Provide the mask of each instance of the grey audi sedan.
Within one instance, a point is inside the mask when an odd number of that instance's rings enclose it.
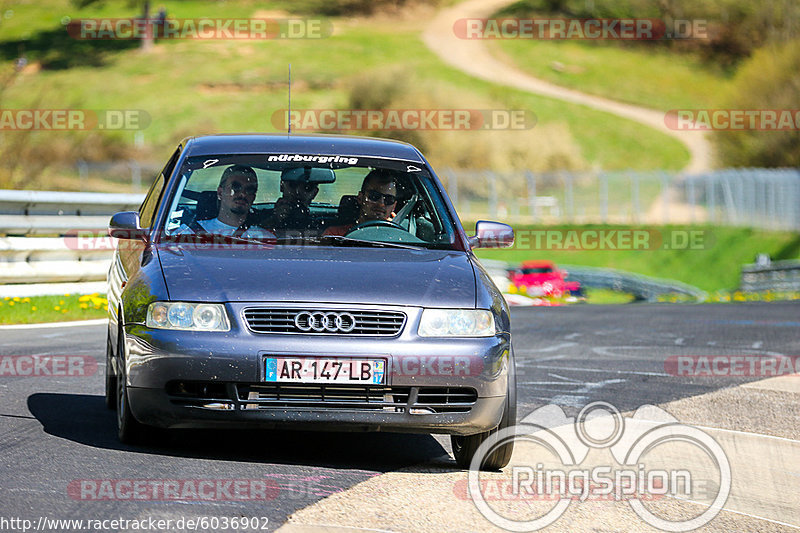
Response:
[[[108,277],[109,323],[107,343],[106,404],[117,411],[119,439],[133,444],[149,436],[148,428],[300,428],[307,430],[383,431],[450,434],[457,463],[467,469],[479,445],[499,428],[515,425],[516,409],[514,360],[507,303],[473,253],[475,247],[501,247],[513,244],[513,230],[505,224],[478,221],[474,236],[467,236],[435,172],[416,148],[402,142],[349,136],[252,134],[195,137],[182,141],[155,180],[139,210],[114,214],[108,229],[118,244]],[[497,448],[484,459],[481,468],[498,469],[509,463],[512,443]]]

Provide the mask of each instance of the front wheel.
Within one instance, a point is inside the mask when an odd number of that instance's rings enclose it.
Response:
[[[113,372],[112,361],[113,355],[111,345],[111,340],[110,335],[107,335],[106,359],[105,380],[105,404],[108,409],[112,410],[116,410],[117,406],[117,377]]]
[[[451,442],[455,459],[460,468],[469,469],[474,455],[481,444],[493,434],[508,427],[512,427],[516,422],[516,382],[512,362],[512,366],[509,375],[509,384],[503,413],[499,426],[491,430],[473,435],[466,436],[452,435]],[[481,470],[492,471],[500,470],[509,463],[513,452],[514,442],[510,440],[494,449],[483,461],[480,467]]]
[[[120,360],[119,373],[116,378],[116,404],[117,416],[118,438],[122,443],[131,444],[141,443],[144,439],[145,431],[145,426],[135,419],[130,408],[129,399],[127,392],[127,386],[124,344],[124,334],[122,329],[119,334],[118,345],[118,352]]]

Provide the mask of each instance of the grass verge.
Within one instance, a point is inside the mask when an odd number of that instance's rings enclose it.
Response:
[[[509,63],[532,76],[566,87],[648,108],[665,110],[676,109],[712,108],[719,105],[719,96],[727,91],[730,84],[731,74],[690,55],[670,52],[663,49],[648,48],[646,44],[637,44],[625,47],[617,43],[596,43],[573,41],[561,42],[517,39],[491,42],[489,48],[496,58]]]
[[[603,225],[547,226],[520,226],[515,227],[517,238],[514,247],[506,249],[482,249],[475,251],[479,257],[517,263],[527,260],[544,259],[563,264],[611,268],[661,278],[677,280],[697,287],[708,292],[733,290],[738,287],[742,265],[752,263],[759,252],[769,254],[774,260],[800,258],[800,234],[789,232],[771,232],[748,228],[685,226],[625,226]],[[645,231],[650,237],[647,249],[588,249],[565,249],[570,231],[579,236],[582,231],[624,231],[633,229]],[[699,232],[694,245],[682,242],[689,232]],[[537,245],[533,232],[548,231]],[[557,238],[548,244],[547,237],[551,233]],[[470,233],[475,224],[468,223],[464,225]]]
[[[22,324],[56,322],[95,319],[107,317],[107,300],[103,295],[95,294],[90,295],[68,294],[29,297],[6,297],[0,300],[0,324]]]

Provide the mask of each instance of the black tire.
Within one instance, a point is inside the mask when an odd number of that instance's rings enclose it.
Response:
[[[456,462],[460,468],[469,469],[474,455],[481,444],[493,434],[501,430],[516,425],[516,379],[512,361],[512,366],[509,372],[509,383],[504,410],[500,423],[497,427],[491,430],[473,435],[465,436],[451,435],[451,442]],[[513,452],[514,442],[511,440],[499,446],[490,454],[486,457],[480,467],[483,471],[496,471],[501,469],[509,463]]]
[[[105,382],[105,404],[108,409],[112,410],[116,410],[117,406],[117,377],[113,372],[112,361],[113,355],[111,345],[111,340],[110,335],[107,335],[106,359]]]
[[[118,338],[119,373],[117,377],[116,399],[117,401],[117,419],[118,437],[121,442],[127,444],[136,444],[144,441],[145,431],[145,426],[135,419],[130,408],[127,387],[125,356],[124,343],[124,333],[121,327]]]

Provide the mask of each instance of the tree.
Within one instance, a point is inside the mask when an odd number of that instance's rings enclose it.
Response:
[[[756,51],[739,69],[733,83],[733,90],[725,102],[724,109],[751,110],[797,110],[800,99],[800,38],[780,45],[769,45]],[[724,166],[747,167],[800,167],[800,134],[795,121],[795,129],[781,131],[771,130],[759,131],[751,129],[716,132],[713,139],[717,148],[719,160]],[[793,121],[800,120],[799,116],[792,114]]]

